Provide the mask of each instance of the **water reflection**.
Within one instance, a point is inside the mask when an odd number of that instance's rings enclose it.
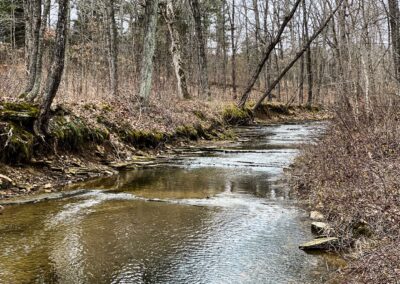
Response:
[[[174,166],[125,172],[117,177],[99,180],[85,185],[88,190],[86,194],[65,200],[15,207],[0,217],[0,283],[319,283],[328,276],[323,258],[306,254],[297,249],[298,244],[310,238],[309,228],[303,223],[304,214],[289,200],[287,187],[281,179],[282,167],[287,166],[296,154],[295,145],[304,142],[319,126],[298,125],[240,129],[242,143],[229,146],[230,151],[217,151],[210,155],[201,155],[175,161]],[[271,149],[273,143],[284,144]],[[235,150],[247,149],[247,152],[235,152]]]

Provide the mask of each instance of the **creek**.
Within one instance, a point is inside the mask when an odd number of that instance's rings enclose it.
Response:
[[[312,123],[258,126],[237,128],[238,141],[219,147],[181,149],[180,154],[161,166],[128,171],[114,177],[101,179],[82,184],[83,194],[68,198],[18,206],[4,212],[0,217],[0,283],[241,283],[324,283],[334,266],[325,255],[310,255],[298,249],[298,245],[313,238],[306,212],[301,209],[292,198],[283,174],[298,153],[301,144],[311,142],[324,130],[324,123]]]

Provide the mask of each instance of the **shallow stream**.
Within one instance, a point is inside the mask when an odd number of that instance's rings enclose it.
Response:
[[[18,206],[5,211],[0,217],[0,283],[239,283],[321,283],[328,277],[331,265],[326,256],[306,254],[298,249],[298,244],[312,239],[306,214],[290,197],[289,190],[283,178],[284,167],[288,167],[297,154],[300,144],[312,141],[323,129],[323,123],[308,123],[289,125],[257,126],[237,129],[239,141],[220,148],[212,147],[205,149],[183,149],[181,155],[162,166],[126,172],[115,177],[98,180],[82,185],[86,193],[70,198]]]

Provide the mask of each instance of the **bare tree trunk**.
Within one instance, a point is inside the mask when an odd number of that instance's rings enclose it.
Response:
[[[245,44],[246,48],[245,52],[246,56],[246,63],[248,71],[250,71],[250,46],[249,37],[248,18],[248,8],[246,2],[246,0],[242,0],[242,4],[244,9],[245,23]]]
[[[258,5],[258,0],[253,0],[253,8],[255,20],[255,34],[256,48],[258,51],[259,47],[260,35],[261,28],[260,19],[260,15]]]
[[[41,26],[40,30],[40,34],[38,54],[36,70],[36,76],[34,86],[32,90],[27,96],[27,100],[32,102],[36,99],[40,91],[41,84],[42,78],[43,60],[44,46],[44,35],[46,31],[47,24],[46,21],[50,11],[51,1],[52,0],[46,0],[44,7],[42,18]]]
[[[265,3],[264,16],[264,20],[263,24],[264,28],[264,37],[266,42],[265,45],[271,40],[268,31],[268,22],[269,4],[269,0],[266,0]],[[266,63],[265,74],[265,89],[266,87],[267,89],[271,82],[271,69],[272,71],[271,64],[271,58],[269,58]],[[272,94],[269,98],[270,101],[272,101]]]
[[[167,24],[170,36],[171,42],[171,51],[177,83],[178,89],[179,97],[183,99],[189,99],[190,97],[188,90],[187,84],[186,73],[184,70],[182,61],[180,36],[178,31],[176,28],[176,18],[173,4],[173,0],[168,0],[168,1],[163,9],[163,16]]]
[[[194,19],[195,25],[196,37],[197,35],[198,52],[200,72],[200,83],[202,92],[204,96],[210,97],[211,95],[208,81],[208,77],[207,58],[205,50],[205,42],[203,34],[202,18],[200,9],[199,0],[190,0],[191,8]]]
[[[320,27],[314,33],[303,47],[296,55],[292,61],[288,64],[280,74],[278,77],[272,84],[265,92],[255,105],[253,109],[253,111],[257,110],[261,105],[262,103],[279,83],[286,74],[303,55],[305,53],[312,43],[319,35],[325,28],[331,20],[342,4],[344,0],[339,0],[337,6],[330,14]]]
[[[223,20],[222,31],[223,55],[223,80],[224,90],[224,94],[226,93],[227,85],[227,80],[226,76],[227,66],[228,57],[227,53],[226,34],[225,20],[226,10],[226,0],[222,0],[223,2],[222,1],[223,8],[222,6]]]
[[[303,55],[300,59],[299,73],[298,96],[298,101],[299,105],[303,105],[304,101],[304,76],[305,62],[304,57]],[[298,24],[298,28],[299,34],[302,34],[302,38],[299,37],[299,46],[300,48],[305,41],[304,37],[305,39],[304,23],[300,31],[300,24]]]
[[[28,52],[30,53],[29,60],[28,74],[27,83],[24,92],[25,95],[29,94],[32,90],[34,86],[37,74],[37,66],[40,41],[41,17],[41,0],[34,0],[31,4],[32,11],[31,22],[31,26],[32,30],[30,34],[28,34],[30,44]]]
[[[11,0],[11,19],[10,36],[10,42],[12,50],[14,50],[16,47],[16,33],[15,35],[16,29],[16,25],[15,10],[16,6],[15,5],[14,0]]]
[[[116,22],[115,17],[114,0],[106,0],[106,8],[108,23],[108,51],[109,59],[108,57],[109,65],[109,72],[111,93],[114,98],[118,96],[118,39],[118,35]]]
[[[299,103],[301,106],[304,102],[304,66],[304,57],[303,55],[300,59],[300,63],[299,70],[300,68],[299,76],[298,97]]]
[[[237,97],[236,75],[236,53],[235,34],[235,0],[232,0],[232,14],[229,18],[230,22],[231,34],[231,48],[232,56],[231,61],[232,59],[232,64],[231,68],[232,68],[231,72],[232,88],[233,94],[233,98],[236,99]]]
[[[143,56],[141,65],[140,84],[140,88],[139,95],[142,103],[147,104],[151,89],[153,72],[153,59],[155,51],[156,45],[156,35],[158,16],[158,6],[159,0],[146,0],[146,15],[147,21],[145,29],[144,43],[143,48]]]
[[[244,92],[238,105],[240,108],[244,108],[249,96],[261,72],[271,53],[274,49],[276,45],[280,42],[282,35],[287,25],[293,17],[298,7],[302,0],[296,0],[294,6],[290,12],[285,17],[276,36],[266,49],[262,59],[257,66]]]
[[[46,85],[43,91],[43,99],[40,106],[38,117],[35,122],[34,127],[35,134],[39,136],[49,135],[48,124],[50,117],[50,107],[57,93],[61,80],[64,68],[65,52],[67,33],[68,16],[69,0],[59,0],[58,22],[57,22],[55,43],[54,48],[54,52],[51,65],[48,76],[46,80]]]
[[[309,47],[306,52],[306,66],[307,76],[308,92],[308,96],[307,103],[309,106],[312,105],[313,101],[313,81],[312,66],[311,47]],[[305,42],[308,42],[309,38],[308,23],[308,16],[306,6],[306,0],[304,0],[303,3],[303,18],[304,32]]]
[[[259,9],[258,0],[252,0],[254,14],[255,22],[255,52],[254,50],[255,65],[260,60],[260,56],[261,52],[260,48],[261,32],[260,14]],[[256,81],[257,87],[260,87],[260,80],[258,80]]]
[[[33,10],[32,6],[32,2],[29,0],[24,0],[23,3],[24,14],[25,28],[25,65],[27,73],[28,75],[29,73],[30,61],[31,55],[32,35],[32,10]]]
[[[398,0],[388,0],[389,12],[389,19],[391,32],[392,48],[394,66],[395,72],[395,76],[398,82],[400,82],[400,30],[399,32],[400,26],[400,14],[399,9]]]

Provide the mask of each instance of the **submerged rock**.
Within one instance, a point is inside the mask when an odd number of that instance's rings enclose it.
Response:
[[[4,207],[0,205],[0,214],[2,214],[4,210]]]
[[[325,219],[323,214],[321,212],[317,211],[311,211],[310,214],[310,219],[317,221],[320,221]]]
[[[322,238],[318,238],[311,241],[303,244],[299,246],[300,249],[305,250],[328,250],[333,248],[337,246],[338,244],[338,238],[334,237],[324,237]]]

